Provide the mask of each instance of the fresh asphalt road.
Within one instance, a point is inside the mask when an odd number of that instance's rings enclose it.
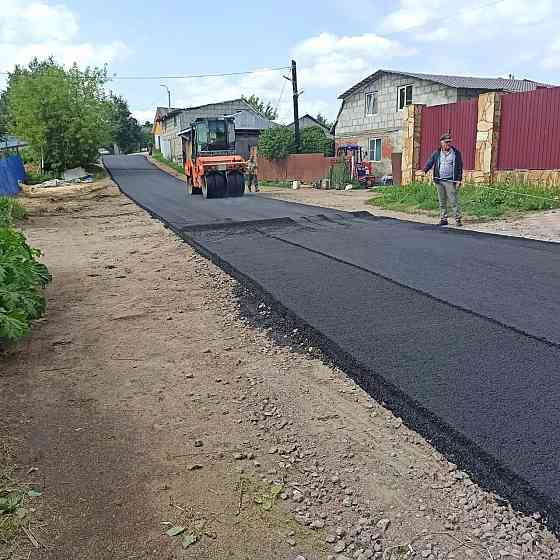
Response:
[[[323,337],[324,344],[366,373],[359,381],[374,395],[379,384],[390,388],[453,438],[466,442],[464,456],[489,458],[513,486],[524,487],[540,507],[546,507],[555,518],[560,519],[560,406],[560,245],[453,230],[388,219],[377,219],[252,196],[237,199],[211,200],[187,196],[183,184],[151,166],[142,156],[105,158],[105,163],[122,190],[228,269],[256,283],[276,301]],[[413,413],[402,412],[414,424],[422,424]],[[476,458],[466,463],[476,465]]]

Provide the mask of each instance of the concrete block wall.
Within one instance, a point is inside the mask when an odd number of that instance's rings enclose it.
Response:
[[[350,142],[360,144],[364,151],[369,151],[369,140],[375,138],[382,138],[382,161],[373,163],[376,177],[392,173],[391,153],[403,151],[403,133],[405,117],[407,113],[406,109],[398,111],[398,88],[407,85],[413,85],[412,100],[414,104],[420,104],[429,106],[456,102],[458,97],[458,90],[453,88],[431,82],[402,75],[388,74],[383,74],[375,80],[365,85],[361,89],[345,99],[337,122],[335,139],[337,145]],[[365,115],[365,94],[370,92],[377,92],[377,114],[369,116]]]

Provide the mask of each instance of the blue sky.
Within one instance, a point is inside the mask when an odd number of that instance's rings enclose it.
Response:
[[[489,76],[509,75],[560,84],[560,32],[555,24],[560,16],[560,8],[555,0],[395,0],[363,0],[359,3],[326,0],[318,1],[251,2],[247,0],[202,2],[169,0],[165,2],[51,1],[3,0],[0,18],[0,71],[12,70],[14,63],[26,63],[34,54],[40,57],[52,54],[67,65],[76,60],[80,65],[108,63],[109,73],[119,76],[185,75],[243,71],[288,65],[292,57],[298,61],[302,113],[322,113],[334,119],[339,106],[337,96],[354,83],[380,68],[400,69],[419,72]],[[156,105],[167,105],[167,95],[160,82],[170,86],[173,106],[191,106],[255,93],[279,106],[281,120],[289,122],[291,114],[290,84],[282,78],[282,72],[261,72],[246,76],[180,80],[114,80],[109,87],[127,98],[136,117],[151,120]]]

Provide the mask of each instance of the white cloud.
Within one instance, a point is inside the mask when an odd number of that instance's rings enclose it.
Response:
[[[76,14],[63,5],[51,5],[45,2],[38,2],[26,4],[20,0],[3,0],[0,16],[0,71],[11,71],[15,64],[27,64],[33,57],[44,58],[52,55],[59,62],[69,66],[75,62],[82,66],[92,65],[99,66],[124,58],[130,54],[130,49],[121,41],[116,41],[106,44],[97,44],[79,41],[79,20]]]
[[[380,33],[398,33],[409,32],[414,39],[433,42],[467,43],[476,46],[476,41],[483,39],[495,39],[505,43],[513,36],[524,34],[535,37],[536,26],[545,23],[559,13],[556,0],[499,0],[495,2],[482,2],[474,3],[470,0],[458,0],[451,6],[447,0],[424,0],[421,4],[414,0],[400,0],[400,7],[386,16],[381,22]]]
[[[542,61],[542,64],[544,68],[552,70],[560,70],[560,35],[554,40],[552,41]]]
[[[132,111],[132,116],[137,119],[140,124],[144,124],[146,121],[153,122],[155,114],[155,107],[154,109],[140,110]]]
[[[403,46],[400,42],[370,33],[357,36],[339,36],[328,33],[321,33],[302,42],[295,47],[294,54],[301,68],[302,83],[319,88],[341,88],[349,86],[381,67],[389,66],[392,59],[411,55],[414,51]]]

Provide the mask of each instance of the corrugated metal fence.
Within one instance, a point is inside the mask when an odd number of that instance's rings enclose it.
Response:
[[[478,116],[478,98],[451,104],[424,107],[422,111],[421,143],[420,156],[420,165],[423,166],[430,157],[433,151],[439,147],[439,139],[442,133],[450,131],[453,137],[453,144],[462,152],[464,168],[468,170],[474,169],[477,124]]]
[[[550,88],[540,89],[531,92],[503,95],[501,102],[501,119],[499,140],[497,168],[502,170],[525,169],[541,170],[550,169],[560,169],[560,88]]]
[[[336,163],[336,158],[332,157],[327,157],[322,154],[294,154],[283,160],[269,160],[261,156],[258,157],[258,178],[264,180],[299,180],[305,182],[312,182],[320,179],[328,175],[331,167]]]

